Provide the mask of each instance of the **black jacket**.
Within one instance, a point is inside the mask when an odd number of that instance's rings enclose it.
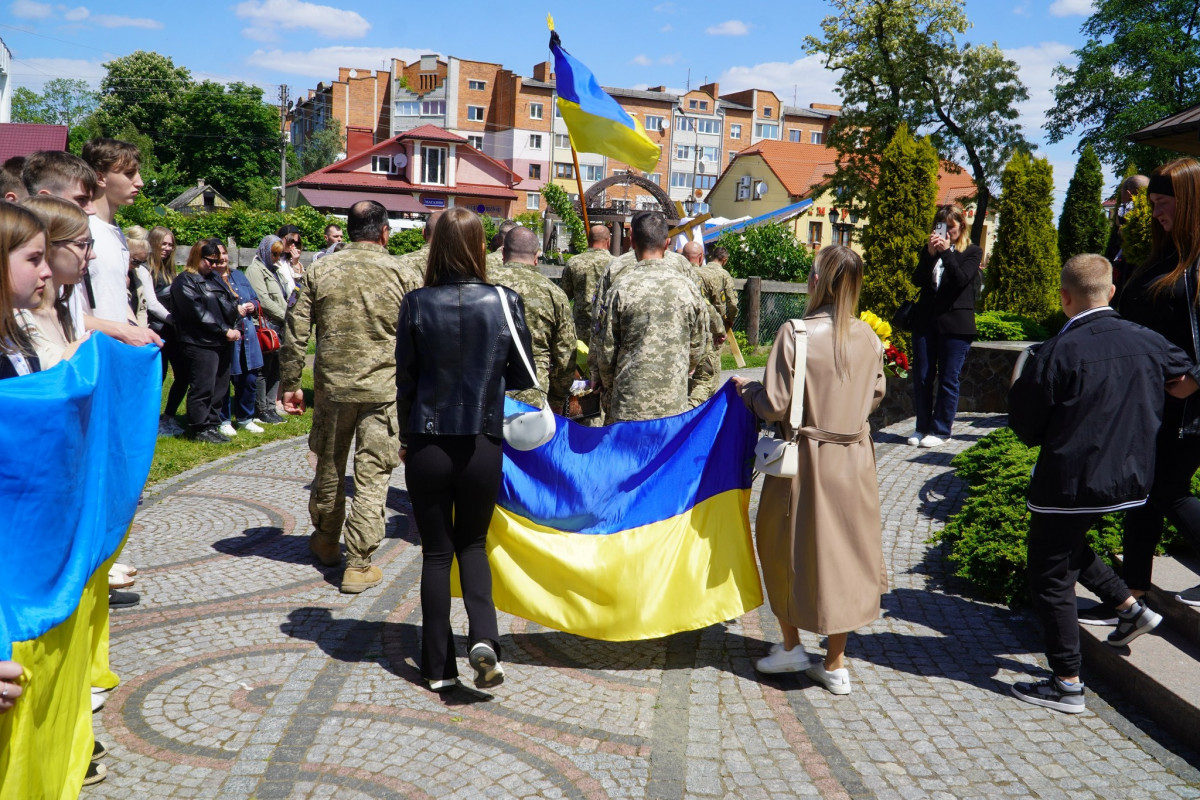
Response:
[[[225,332],[235,327],[239,317],[235,297],[214,270],[207,276],[185,271],[181,273],[174,279],[171,289],[171,307],[179,342],[210,347],[222,346],[230,344]]]
[[[978,333],[975,324],[975,294],[979,279],[982,249],[975,245],[969,245],[963,252],[947,250],[935,256],[929,254],[927,247],[922,246],[919,252],[918,265],[910,277],[920,293],[914,310],[912,329],[915,334],[940,334],[962,336],[974,336]],[[943,273],[938,288],[934,289],[933,268],[940,257],[943,262]]]
[[[425,287],[406,294],[401,304],[396,336],[397,404],[401,440],[407,442],[408,434],[502,436],[504,392],[529,388],[535,385],[514,345],[495,287],[474,280]],[[523,302],[517,293],[504,287],[511,314],[526,354],[531,354],[531,339],[525,323]]]
[[[1030,348],[1030,356],[1008,395],[1009,425],[1024,444],[1041,447],[1027,495],[1030,510],[1057,513],[1103,513],[1144,504],[1154,476],[1155,438],[1162,419],[1165,381],[1173,376],[1196,373],[1196,367],[1186,353],[1155,332],[1121,318],[1108,307],[1072,319],[1057,336]]]

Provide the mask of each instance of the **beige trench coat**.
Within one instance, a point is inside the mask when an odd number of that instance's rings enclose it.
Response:
[[[799,475],[792,479],[765,476],[756,523],[756,542],[770,606],[778,618],[798,628],[822,634],[848,632],[869,624],[879,616],[881,595],[888,590],[882,551],[880,505],[874,451],[867,418],[885,396],[882,343],[868,325],[856,319],[852,322],[848,349],[849,369],[846,381],[840,381],[834,369],[832,317],[828,307],[807,318],[808,342],[803,424],[799,441]],[[795,348],[791,321],[780,327],[761,383],[751,383],[742,390],[742,398],[758,418],[777,423],[786,438],[793,434],[788,427]]]

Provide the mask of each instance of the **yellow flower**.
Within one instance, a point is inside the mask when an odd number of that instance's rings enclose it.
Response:
[[[891,325],[872,312],[868,311],[864,311],[860,313],[860,319],[868,324],[881,340],[885,340],[890,337],[893,331]]]

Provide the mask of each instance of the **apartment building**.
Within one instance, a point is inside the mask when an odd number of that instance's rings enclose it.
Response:
[[[315,89],[308,90],[306,97],[296,101],[289,110],[290,140],[297,152],[302,152],[311,136],[327,127],[334,118],[339,122],[346,140],[347,152],[360,152],[392,136],[390,104],[392,80],[390,71],[341,67],[337,79],[327,84],[319,82]]]
[[[418,61],[410,63],[397,59],[392,60],[391,73],[392,101],[389,107],[389,136],[395,136],[424,124],[447,129],[447,77],[450,66],[436,55],[422,55]]]

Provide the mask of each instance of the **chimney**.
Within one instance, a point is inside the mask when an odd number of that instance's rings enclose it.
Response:
[[[197,188],[204,188],[205,184],[205,180],[203,179],[198,179],[197,182]]]
[[[550,61],[546,61],[533,66],[533,79],[540,82],[553,82],[555,78]]]
[[[346,157],[350,158],[374,146],[374,131],[370,128],[346,126]]]
[[[712,82],[699,87],[699,90],[708,94],[715,99],[719,97],[719,86],[718,82]]]

